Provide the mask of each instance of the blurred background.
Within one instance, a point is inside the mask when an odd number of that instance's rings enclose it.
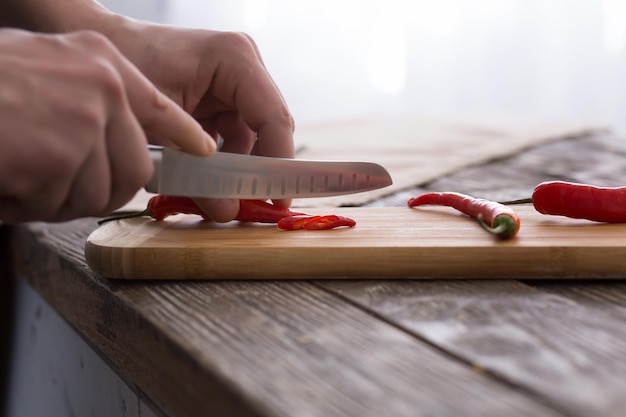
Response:
[[[575,121],[606,126],[626,132],[626,1],[622,0],[232,0],[225,1],[195,0],[106,0],[102,3],[116,11],[141,19],[182,26],[246,32],[255,38],[269,70],[282,91],[299,125],[346,119],[394,116],[459,117],[498,114]]]

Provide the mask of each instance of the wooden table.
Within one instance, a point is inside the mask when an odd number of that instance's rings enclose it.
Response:
[[[84,240],[96,226],[94,219],[84,219],[62,224],[33,224],[7,229],[14,275],[24,280],[57,310],[135,391],[154,402],[157,412],[173,417],[212,416],[356,416],[623,416],[626,410],[626,282],[589,280],[515,281],[508,280],[270,281],[119,282],[93,275],[86,266],[83,254]],[[453,190],[498,200],[527,196],[538,182],[556,178],[612,186],[626,184],[626,140],[616,134],[599,134],[541,145],[518,155],[468,169],[370,205],[404,206],[407,197],[423,190]]]

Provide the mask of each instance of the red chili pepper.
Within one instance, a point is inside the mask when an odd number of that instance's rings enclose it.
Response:
[[[140,212],[116,215],[101,220],[97,223],[102,224],[108,221],[127,218],[146,216],[152,217],[156,220],[162,220],[169,216],[177,214],[193,214],[202,216],[203,219],[210,220],[207,215],[203,212],[191,198],[186,197],[157,195],[150,198],[147,204],[147,208]],[[277,223],[281,218],[296,215],[304,215],[305,213],[292,211],[288,208],[277,206],[261,200],[240,200],[240,210],[235,220],[247,222]]]
[[[452,207],[471,217],[475,218],[485,230],[501,238],[506,239],[514,237],[520,229],[520,219],[512,209],[502,204],[484,199],[475,198],[467,195],[451,192],[434,192],[424,194],[408,200],[408,206],[413,207],[423,205],[440,205]]]
[[[564,216],[579,219],[585,219],[599,222],[616,223],[626,223],[626,187],[599,187],[591,185],[559,181],[551,181],[538,184],[532,193],[532,198],[503,202],[505,204],[532,203],[537,211],[543,214]]]
[[[347,217],[334,215],[313,216],[293,211],[288,208],[277,206],[261,200],[240,200],[240,211],[234,219],[243,222],[277,223],[279,228],[289,230],[303,229],[310,230],[324,230],[344,226],[352,227],[356,225],[355,221]],[[204,220],[209,220],[208,216],[201,210],[191,198],[174,196],[157,195],[150,198],[145,210],[133,213],[116,215],[101,220],[97,223],[102,224],[108,221],[126,218],[148,216],[158,220],[162,220],[169,216],[179,214],[193,214],[202,216]]]
[[[344,226],[348,227],[352,227],[356,225],[356,222],[352,219],[344,216],[332,215],[296,215],[282,218],[278,221],[277,226],[278,228],[286,230],[326,230]]]
[[[305,213],[293,211],[288,208],[277,206],[261,200],[240,200],[240,211],[234,219],[243,222],[277,223],[281,218],[297,215],[305,215]]]
[[[184,197],[162,195],[158,195],[150,198],[147,204],[147,208],[143,213],[144,216],[150,216],[157,220],[162,220],[169,216],[180,214],[194,214],[202,216],[204,220],[209,220],[208,216],[201,210],[192,199]]]

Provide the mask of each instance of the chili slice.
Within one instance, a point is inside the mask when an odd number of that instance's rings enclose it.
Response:
[[[512,209],[500,203],[484,199],[472,197],[464,194],[452,192],[433,192],[423,194],[417,197],[409,199],[407,203],[409,207],[414,207],[422,205],[438,205],[452,207],[471,217],[476,219],[481,226],[487,231],[503,239],[508,239],[513,237],[518,233],[520,226],[520,219]]]
[[[277,223],[281,218],[297,215],[305,215],[305,213],[293,211],[288,208],[277,206],[261,200],[240,200],[240,209],[238,214],[234,219],[243,222]]]
[[[502,202],[502,204],[509,204],[532,203],[536,210],[542,214],[563,216],[600,222],[613,223],[626,223],[626,187],[600,187],[586,184],[558,181],[542,182],[534,188],[532,198]]]
[[[348,217],[336,215],[295,215],[282,218],[277,222],[277,227],[284,230],[326,230],[341,227],[353,227],[356,225],[356,221]]]

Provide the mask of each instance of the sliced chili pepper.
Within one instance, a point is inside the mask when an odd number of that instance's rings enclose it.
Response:
[[[407,203],[409,207],[414,207],[422,205],[440,205],[454,208],[471,217],[475,218],[482,227],[487,231],[501,238],[506,239],[514,237],[520,229],[520,219],[512,209],[500,203],[484,199],[476,198],[461,193],[449,192],[433,192],[423,194],[417,197],[409,199]]]
[[[293,211],[288,208],[277,206],[261,200],[240,200],[240,209],[238,214],[234,219],[243,222],[277,223],[281,218],[297,215],[305,215],[305,213]]]
[[[193,214],[202,216],[206,221],[210,218],[202,211],[192,199],[184,197],[162,195],[158,195],[150,198],[147,204],[146,215],[150,216],[157,220],[162,220],[170,216],[178,214]]]
[[[564,216],[579,219],[585,219],[599,222],[614,223],[626,223],[626,187],[601,187],[584,184],[560,181],[550,181],[541,183],[535,187],[531,198],[503,202],[502,204],[509,204],[532,203],[536,210],[543,214]]]
[[[157,195],[150,198],[147,204],[147,208],[143,211],[116,215],[102,219],[97,224],[102,224],[109,221],[118,219],[147,216],[157,220],[162,220],[169,216],[177,214],[193,214],[202,216],[203,219],[210,220],[208,216],[203,212],[191,198],[186,197]],[[292,211],[288,208],[277,206],[261,200],[240,200],[240,210],[235,220],[246,222],[277,223],[282,217],[297,215],[304,215],[305,213]]]
[[[326,230],[341,227],[352,227],[356,225],[356,221],[348,217],[336,215],[296,215],[282,218],[278,221],[277,226],[278,228],[286,230]]]

